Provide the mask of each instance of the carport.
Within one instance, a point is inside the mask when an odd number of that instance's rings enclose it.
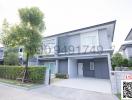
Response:
[[[53,83],[52,84],[52,85],[62,87],[73,88],[77,89],[81,89],[91,91],[103,93],[111,94],[112,92],[111,91],[111,87],[110,80],[108,79],[104,79],[90,78],[69,78],[71,79],[66,79]]]

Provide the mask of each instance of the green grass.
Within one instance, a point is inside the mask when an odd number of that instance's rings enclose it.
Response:
[[[132,67],[128,67],[130,71],[131,69],[132,71]]]
[[[121,94],[116,94],[116,95],[119,99],[120,100],[121,100]]]
[[[23,87],[28,89],[38,86],[43,84],[39,84],[27,83],[23,83],[19,81],[15,80],[3,79],[0,78],[0,82],[3,83],[5,83],[11,85]]]

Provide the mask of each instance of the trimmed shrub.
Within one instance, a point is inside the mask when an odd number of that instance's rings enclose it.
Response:
[[[8,79],[15,80],[16,80],[16,79],[21,77],[21,79],[23,74],[21,73],[24,71],[24,67],[18,66],[0,66],[0,78]],[[28,67],[28,69],[29,75],[28,73],[30,81],[33,83],[43,83],[45,78],[45,75],[46,67]]]
[[[56,76],[56,78],[68,79],[68,75],[67,74],[57,73]]]

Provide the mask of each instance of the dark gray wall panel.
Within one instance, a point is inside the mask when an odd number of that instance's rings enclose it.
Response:
[[[68,74],[68,60],[59,60],[59,63],[58,72],[64,74]]]

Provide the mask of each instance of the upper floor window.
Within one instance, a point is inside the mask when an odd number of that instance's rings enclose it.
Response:
[[[84,41],[86,45],[91,46],[97,46],[98,45],[97,40],[97,36],[88,36],[84,38]]]
[[[95,47],[93,48],[96,49],[92,51],[96,51],[97,47],[99,44],[98,34],[98,30],[95,31],[93,31],[86,33],[80,34],[80,42],[81,46],[80,44],[81,50],[81,52],[90,52],[91,48]]]
[[[56,45],[56,43],[55,39],[46,39],[45,41],[44,39],[43,46],[43,54],[47,55],[52,54],[54,54],[54,49]]]

